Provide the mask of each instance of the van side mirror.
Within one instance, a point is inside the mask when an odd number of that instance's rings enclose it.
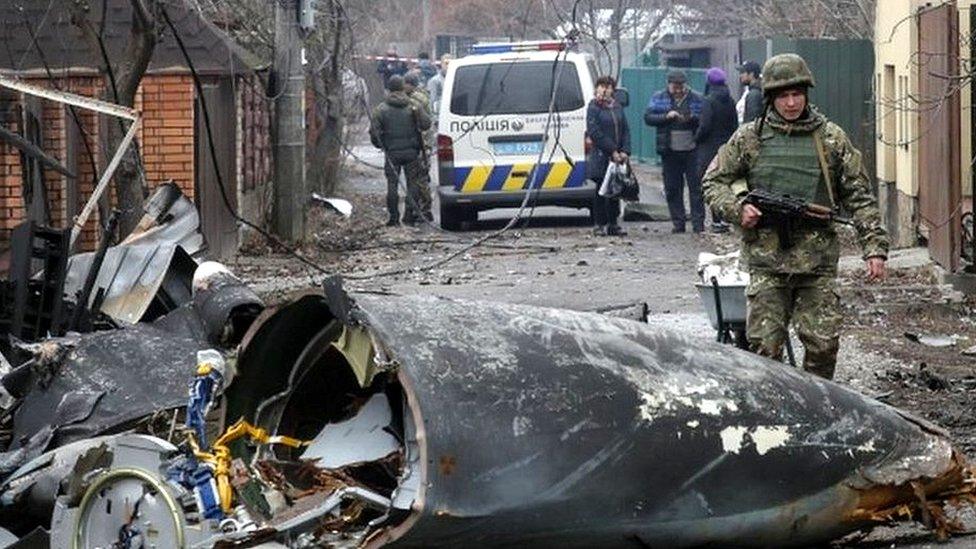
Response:
[[[617,88],[614,92],[614,100],[622,107],[626,108],[629,104],[630,99],[629,92],[628,88]]]

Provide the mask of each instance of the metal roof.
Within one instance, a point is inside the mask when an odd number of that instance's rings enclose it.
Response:
[[[22,74],[45,74],[45,61],[54,73],[96,73],[103,65],[101,57],[90,45],[80,30],[71,22],[72,2],[27,0],[0,1],[0,69],[12,70]],[[197,71],[203,74],[232,74],[262,69],[268,66],[256,56],[245,50],[219,29],[183,3],[168,1],[164,5],[178,30]],[[129,46],[129,35],[132,24],[132,9],[129,0],[109,0],[105,3],[107,16],[102,27],[103,40],[114,68],[121,63]],[[147,73],[183,73],[189,70],[184,57],[172,33],[166,27],[156,46]],[[92,2],[89,19],[96,28],[101,24],[102,2]]]

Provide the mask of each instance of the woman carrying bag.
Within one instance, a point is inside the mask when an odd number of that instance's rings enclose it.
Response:
[[[587,174],[589,179],[596,182],[597,190],[594,195],[592,213],[595,223],[594,234],[601,236],[621,236],[626,234],[617,223],[620,212],[620,198],[603,196],[599,192],[611,162],[620,165],[629,165],[630,133],[622,108],[613,98],[617,83],[610,75],[597,78],[594,99],[588,104],[586,138],[590,140],[593,146],[587,160]]]

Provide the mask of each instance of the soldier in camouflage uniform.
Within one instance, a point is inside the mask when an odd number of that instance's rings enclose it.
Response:
[[[792,224],[789,247],[782,246],[776,227],[762,222],[762,211],[742,201],[748,189],[759,188],[846,210],[853,218],[870,279],[883,279],[888,248],[888,241],[871,187],[863,170],[861,153],[852,145],[844,131],[808,104],[808,90],[815,82],[803,58],[791,53],[772,57],[763,68],[766,111],[757,121],[742,125],[711,163],[704,179],[705,200],[725,218],[738,220],[742,228],[741,260],[752,276],[747,292],[748,308],[747,335],[754,352],[780,360],[791,321],[805,348],[804,370],[829,379],[833,376],[839,344],[839,330],[842,320],[835,284],[840,249],[837,234],[832,223],[816,221]]]
[[[426,89],[421,84],[421,74],[419,70],[415,69],[408,72],[404,77],[404,89],[408,96],[418,108],[422,109],[426,116],[432,120],[432,125],[421,133],[423,145],[421,157],[424,174],[421,184],[422,189],[416,189],[415,196],[422,202],[416,206],[424,212],[430,212],[432,201],[429,187],[430,183],[431,153],[432,145],[436,138],[434,134],[435,130],[433,122],[430,97]],[[408,192],[408,199],[412,196]]]

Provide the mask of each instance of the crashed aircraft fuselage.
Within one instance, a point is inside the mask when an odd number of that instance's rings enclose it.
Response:
[[[723,544],[762,546],[819,543],[890,517],[892,508],[916,503],[920,490],[932,499],[962,489],[966,471],[942,430],[845,388],[748,353],[675,335],[662,327],[586,313],[505,304],[360,294],[348,298],[333,291],[328,299],[309,295],[257,322],[241,353],[241,376],[236,383],[245,390],[260,365],[286,371],[324,345],[319,332],[334,317],[345,326],[363,326],[373,337],[380,362],[393,362],[404,397],[400,431],[405,463],[390,501],[403,522],[386,521],[367,534],[368,544],[414,546],[468,545],[621,546],[637,544],[672,547]],[[283,385],[263,376],[266,394]]]
[[[825,542],[855,530],[897,518],[919,518],[944,529],[940,504],[972,493],[971,474],[941,429],[835,384],[736,349],[675,335],[663,327],[587,313],[516,305],[420,297],[346,293],[331,279],[323,292],[304,294],[257,317],[241,343],[234,378],[223,395],[224,430],[241,418],[258,430],[303,442],[289,446],[230,444],[234,461],[233,498],[207,503],[207,481],[185,481],[187,451],[156,437],[125,435],[71,442],[31,461],[9,476],[0,491],[0,506],[50,518],[52,545],[81,547],[154,536],[157,546],[198,547],[271,541],[290,547],[570,546],[585,547],[799,546]],[[131,508],[134,497],[141,502],[139,514],[101,512],[107,508]]]

